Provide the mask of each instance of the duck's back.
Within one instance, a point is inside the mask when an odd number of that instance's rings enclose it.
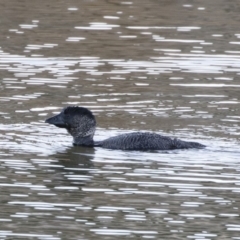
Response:
[[[177,139],[172,139],[172,138],[153,133],[135,132],[134,133],[130,133],[121,135],[114,137],[109,138],[100,142],[96,143],[96,146],[100,146],[104,148],[112,149],[133,150],[167,150],[178,149],[197,148],[201,148],[205,147],[204,145],[194,142],[188,142]]]

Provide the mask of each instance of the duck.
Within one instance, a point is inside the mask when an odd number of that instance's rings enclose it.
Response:
[[[185,141],[179,139],[161,135],[157,133],[151,132],[133,132],[129,133],[121,134],[117,136],[111,137],[101,141],[94,141],[93,137],[95,133],[96,127],[96,121],[95,117],[92,112],[88,109],[84,107],[74,106],[69,106],[62,109],[62,111],[58,114],[45,120],[45,124],[46,123],[53,125],[60,128],[65,128],[69,134],[73,137],[73,143],[75,146],[90,147],[100,147],[108,149],[125,150],[145,151],[152,150],[164,150],[187,149],[195,148],[198,149],[205,148],[206,146],[197,142],[193,142]]]

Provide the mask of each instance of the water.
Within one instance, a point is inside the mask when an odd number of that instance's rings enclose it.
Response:
[[[219,239],[240,239],[239,209],[240,171],[239,129],[240,113],[239,107],[240,43],[239,23],[240,19],[238,2],[217,0],[207,1],[73,1],[12,1],[4,1],[1,7],[0,46],[1,91],[0,98],[0,185],[1,189],[0,220],[0,239],[82,239]],[[43,120],[69,105],[87,106],[96,115],[98,126],[95,138],[97,140],[132,131],[152,131],[186,140],[193,140],[207,145],[207,149],[146,152],[109,150],[98,148],[92,149],[72,146],[72,140],[65,130],[45,124]]]

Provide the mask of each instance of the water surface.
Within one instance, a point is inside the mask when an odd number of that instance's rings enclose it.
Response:
[[[15,1],[6,1],[1,4],[0,49],[1,88],[0,103],[0,184],[1,188],[0,223],[0,239],[170,239],[240,239],[239,208],[240,179],[239,174],[239,123],[240,119],[239,98],[240,53],[239,8],[237,1],[213,0],[209,2],[195,1],[64,1]],[[91,109],[96,116],[98,124],[95,139],[101,139],[132,131],[154,131],[168,136],[197,141],[207,145],[207,149],[146,152],[109,150],[98,148],[92,149],[72,146],[72,140],[65,130],[45,124],[44,120],[69,105],[79,105]]]

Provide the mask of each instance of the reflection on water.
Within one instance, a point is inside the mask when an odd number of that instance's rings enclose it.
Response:
[[[124,239],[239,239],[239,195],[240,190],[239,163],[239,82],[240,69],[239,60],[239,14],[237,1],[184,2],[164,1],[159,2],[133,1],[78,1],[62,2],[10,1],[1,6],[0,47],[1,90],[0,101],[0,153],[1,221],[0,239]],[[125,132],[147,130],[184,139],[197,141],[207,145],[207,149],[148,152],[134,152],[72,147],[71,138],[65,131],[45,124],[44,119],[68,105],[78,105],[90,108],[97,117],[98,126],[95,138],[99,140]]]

